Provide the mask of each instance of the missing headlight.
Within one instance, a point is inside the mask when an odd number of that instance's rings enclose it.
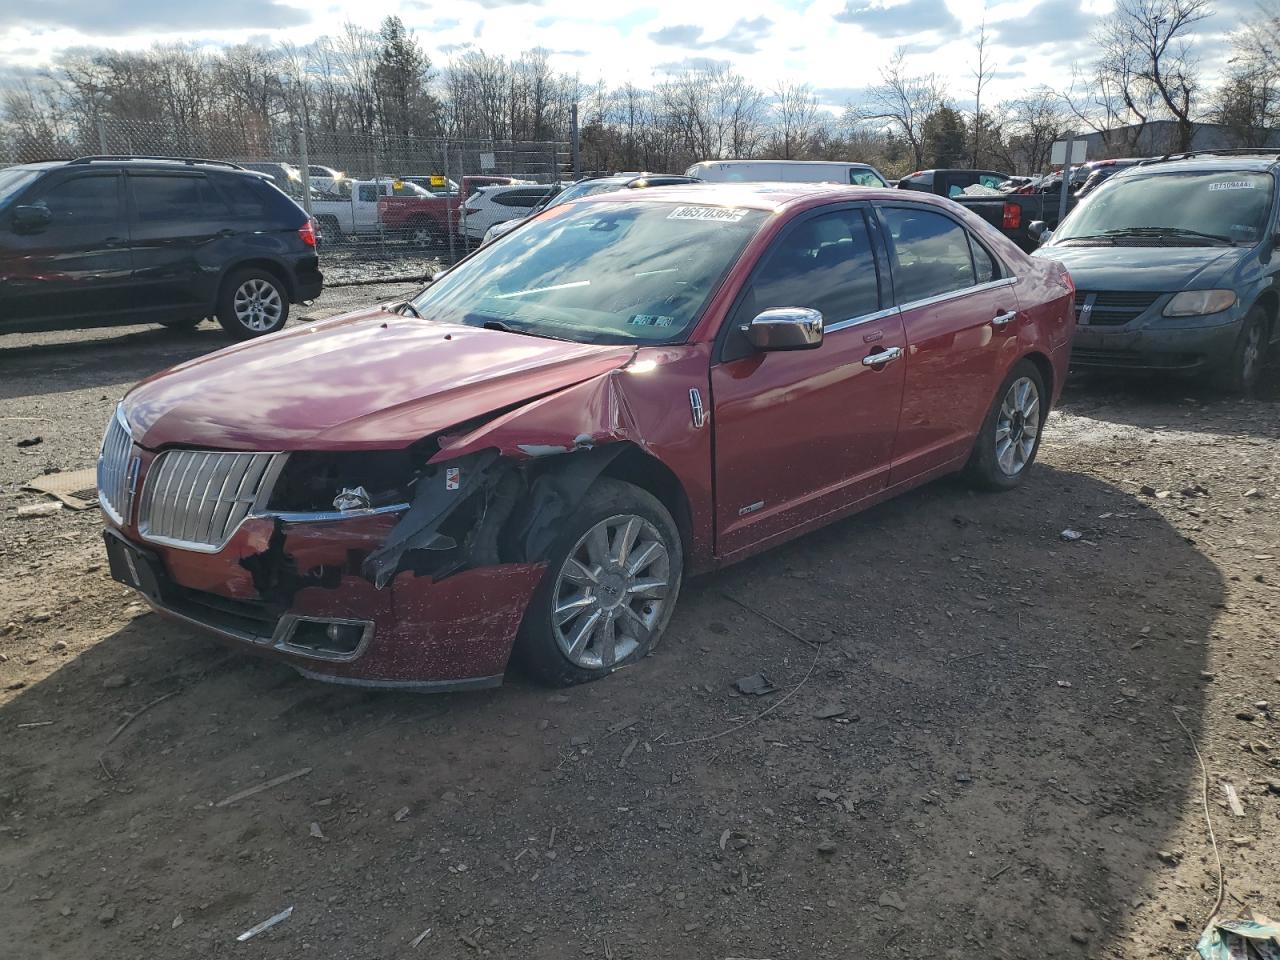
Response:
[[[424,462],[421,451],[411,448],[401,451],[378,451],[337,453],[315,452],[291,453],[275,485],[268,501],[268,510],[295,512],[328,512],[336,510],[375,508],[408,502],[412,497],[412,487],[420,464]]]

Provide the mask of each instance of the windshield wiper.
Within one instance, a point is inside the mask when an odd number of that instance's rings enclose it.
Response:
[[[1064,237],[1057,241],[1063,244],[1075,241],[1107,241],[1114,246],[1114,236],[1109,233],[1105,234],[1082,235],[1074,236]]]
[[[1113,237],[1136,236],[1155,236],[1188,237],[1208,239],[1234,246],[1234,242],[1231,237],[1178,227],[1131,227],[1108,231],[1105,235]]]
[[[405,301],[395,308],[395,312],[402,315],[406,312],[419,319],[425,319],[423,316],[412,303],[411,301]]]
[[[544,333],[535,332],[531,330],[514,327],[500,320],[486,320],[480,325],[485,329],[530,336],[539,338],[566,341],[567,338],[559,337]]]

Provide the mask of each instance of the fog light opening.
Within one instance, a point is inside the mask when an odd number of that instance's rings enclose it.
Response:
[[[367,632],[369,626],[366,622],[352,621],[299,620],[287,642],[289,646],[318,656],[333,657],[349,657],[357,652]]]

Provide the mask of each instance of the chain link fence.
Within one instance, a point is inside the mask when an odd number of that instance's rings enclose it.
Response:
[[[319,131],[307,134],[302,125],[258,129],[232,123],[216,127],[184,128],[151,123],[106,121],[32,138],[0,137],[0,165],[93,155],[180,157],[230,161],[267,176],[311,213],[319,227],[323,267],[331,283],[424,275],[441,262],[453,262],[477,245],[491,224],[527,214],[553,183],[573,178],[570,144],[552,141],[460,140]],[[497,185],[508,189],[479,191]]]

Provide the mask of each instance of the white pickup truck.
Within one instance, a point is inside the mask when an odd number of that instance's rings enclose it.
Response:
[[[426,244],[446,239],[449,198],[438,196],[416,184],[404,181],[385,179],[381,180],[349,180],[343,182],[339,192],[312,191],[311,209],[324,239],[330,243],[342,242],[343,238],[382,237]]]

